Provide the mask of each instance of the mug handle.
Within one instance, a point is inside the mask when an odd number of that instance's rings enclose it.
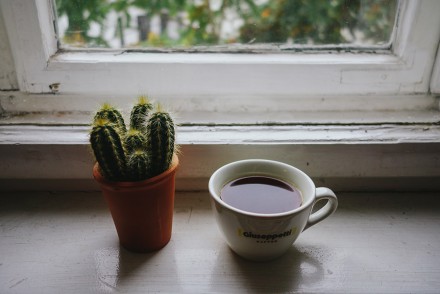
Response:
[[[329,216],[334,213],[338,205],[338,200],[334,192],[328,188],[322,187],[318,187],[316,190],[315,202],[314,200],[313,206],[319,201],[325,199],[328,201],[322,208],[315,212],[310,215],[306,225],[303,231],[323,220]]]

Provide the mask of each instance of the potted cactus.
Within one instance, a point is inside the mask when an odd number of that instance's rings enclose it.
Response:
[[[174,202],[175,172],[178,165],[178,159],[174,142],[175,136],[175,128],[171,116],[158,105],[155,109],[146,97],[142,96],[132,110],[128,130],[120,112],[108,104],[104,104],[96,114],[94,118],[90,135],[90,143],[96,159],[93,171],[94,178],[99,184],[112,216],[121,245],[128,250],[138,252],[147,252],[157,250],[165,246],[169,241],[171,237]]]

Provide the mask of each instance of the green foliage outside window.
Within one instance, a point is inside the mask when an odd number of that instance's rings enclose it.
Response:
[[[103,28],[107,25],[106,18],[109,13],[115,13],[118,17],[116,35],[123,41],[124,29],[133,28],[133,8],[145,15],[147,23],[155,16],[160,19],[160,34],[147,29],[145,37],[136,44],[129,44],[128,47],[189,47],[202,45],[245,44],[255,44],[266,43],[302,45],[351,44],[360,40],[365,44],[386,44],[389,40],[394,24],[397,0],[274,0],[270,1],[264,0],[153,0],[56,0],[58,17],[67,16],[68,24],[62,43],[85,47],[109,47],[108,43],[103,36],[103,32],[98,36],[91,36],[89,30],[92,23],[96,24]],[[222,26],[227,20],[227,15],[233,15],[241,21],[235,36],[222,36]],[[168,31],[170,22],[177,24],[177,37],[170,37]]]

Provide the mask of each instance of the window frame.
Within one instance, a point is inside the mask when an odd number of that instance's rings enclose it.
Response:
[[[5,22],[15,60],[17,77],[20,91],[33,94],[56,94],[60,96],[103,97],[98,99],[122,100],[141,94],[148,94],[180,111],[252,112],[290,110],[328,111],[332,109],[351,110],[364,110],[369,107],[364,97],[414,97],[414,105],[420,105],[420,99],[425,99],[424,107],[432,108],[435,103],[432,97],[426,98],[430,91],[430,86],[436,89],[438,82],[431,82],[431,74],[439,71],[434,66],[440,35],[440,18],[436,17],[436,12],[440,10],[440,3],[436,1],[414,1],[402,0],[399,5],[397,24],[391,49],[374,52],[361,52],[349,50],[345,52],[310,52],[255,54],[209,53],[153,53],[124,50],[102,50],[68,51],[58,50],[54,21],[55,13],[51,8],[52,0],[21,0],[9,1],[1,0],[0,4],[4,15]],[[384,108],[401,110],[401,100],[391,98]],[[72,109],[80,108],[79,104],[72,103]],[[425,27],[431,27],[432,31],[426,34]],[[62,103],[70,103],[68,98]],[[379,109],[378,103],[372,103]]]

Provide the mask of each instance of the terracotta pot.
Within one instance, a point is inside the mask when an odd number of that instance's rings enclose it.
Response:
[[[174,156],[171,167],[166,171],[159,175],[144,181],[132,182],[112,182],[103,178],[99,171],[98,164],[95,164],[93,171],[94,178],[100,184],[103,195],[107,203],[113,219],[121,245],[128,250],[136,252],[148,252],[157,250],[163,247],[169,242],[171,237],[174,205],[175,181],[175,173],[179,162],[177,156]]]

